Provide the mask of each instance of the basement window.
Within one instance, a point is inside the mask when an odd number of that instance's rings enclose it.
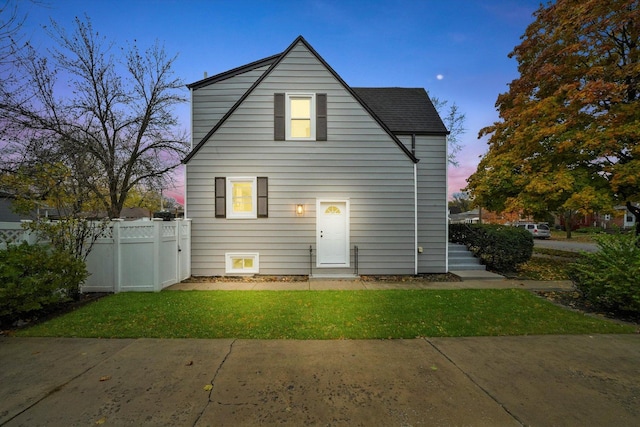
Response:
[[[225,253],[225,274],[255,274],[259,273],[259,253]]]

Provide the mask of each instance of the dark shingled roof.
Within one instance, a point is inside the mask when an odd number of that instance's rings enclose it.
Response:
[[[423,88],[400,88],[396,87],[382,88],[361,88],[351,87],[356,94],[378,117],[394,134],[423,134],[440,135],[449,134],[426,92]]]

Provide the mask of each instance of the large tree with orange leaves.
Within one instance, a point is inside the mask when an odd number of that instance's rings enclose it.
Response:
[[[510,83],[508,92],[499,95],[496,105],[501,120],[479,131],[481,136],[489,135],[489,150],[481,160],[477,170],[468,180],[468,188],[478,204],[492,210],[523,210],[530,213],[557,212],[605,212],[618,203],[626,203],[640,224],[640,211],[634,210],[630,202],[640,202],[640,0],[558,0],[540,7],[534,14],[535,20],[526,30],[521,42],[510,55],[518,61],[519,77]]]

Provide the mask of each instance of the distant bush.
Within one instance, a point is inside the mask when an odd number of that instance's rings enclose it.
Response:
[[[452,242],[465,244],[488,268],[496,271],[507,272],[515,271],[518,264],[526,262],[531,258],[533,251],[533,237],[530,232],[521,228],[498,225],[470,224],[450,224],[449,229],[449,238]]]
[[[575,230],[574,231],[575,233],[584,234],[602,234],[606,233],[606,230],[600,227],[582,227]]]
[[[585,253],[569,270],[570,277],[579,291],[583,294],[586,299],[602,308],[625,311],[640,312],[640,239],[631,233],[616,235],[600,235],[594,237],[600,250],[593,253]]]
[[[14,320],[63,302],[78,298],[80,291],[80,286],[88,275],[85,264],[65,251],[53,250],[41,245],[29,245],[24,243],[20,245],[9,246],[6,250],[0,250],[0,323]]]

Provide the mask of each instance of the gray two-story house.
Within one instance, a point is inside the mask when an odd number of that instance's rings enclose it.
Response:
[[[192,219],[191,271],[194,276],[259,274],[264,275],[310,275],[320,277],[350,276],[355,274],[380,275],[411,275],[419,273],[443,273],[447,271],[447,130],[423,88],[356,88],[348,86],[303,37],[298,37],[284,52],[190,84],[192,103],[192,150],[184,160],[186,167],[186,216]]]

